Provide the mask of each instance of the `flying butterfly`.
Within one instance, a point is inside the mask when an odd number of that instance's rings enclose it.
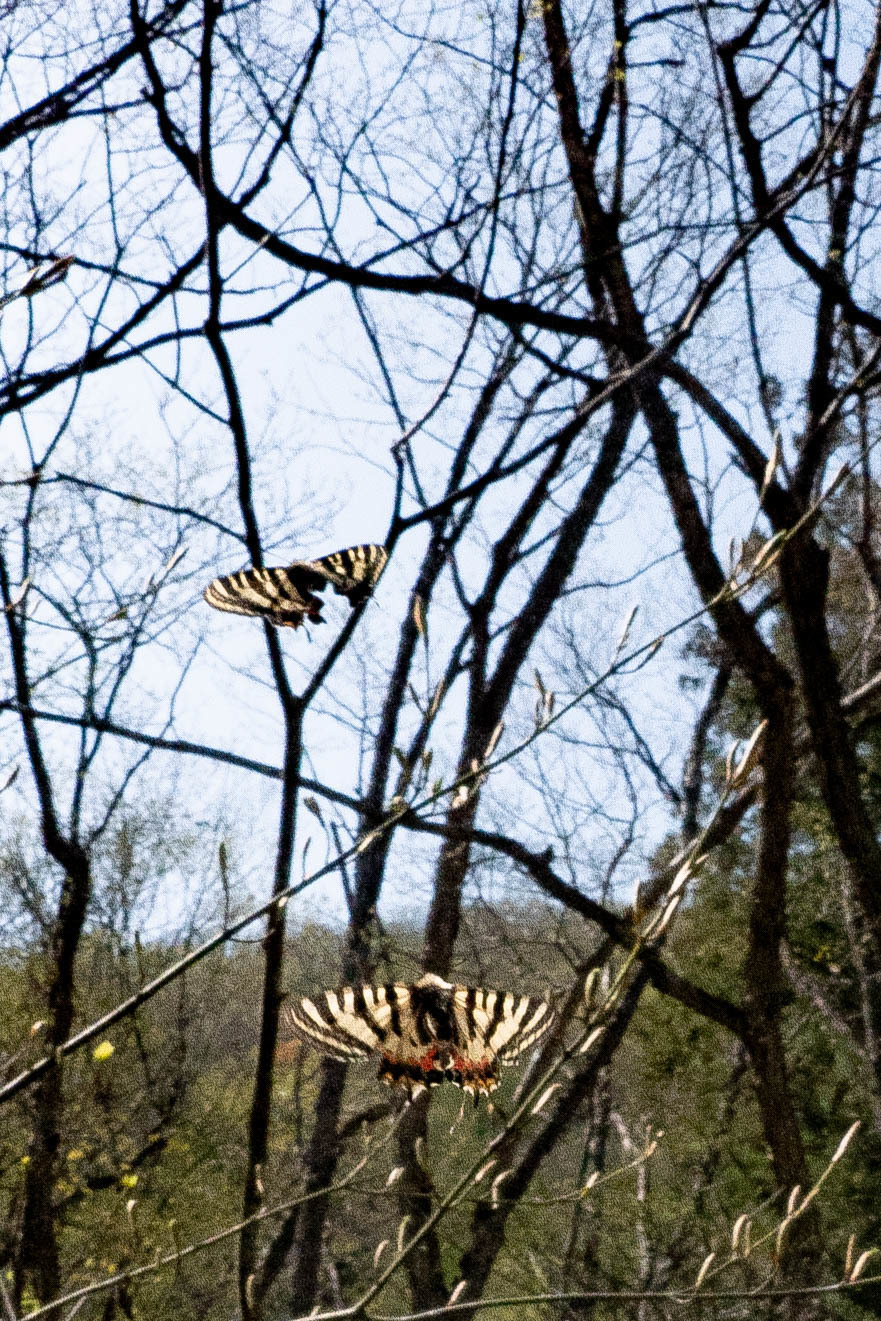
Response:
[[[378,1078],[387,1084],[403,1086],[411,1100],[426,1088],[450,1081],[476,1098],[498,1087],[500,1065],[508,1065],[545,1035],[556,1019],[555,1009],[545,1001],[526,995],[452,984],[433,974],[426,974],[415,984],[364,985],[325,991],[313,999],[305,998],[282,1008],[283,1022],[296,1036],[315,1044],[329,1056],[343,1061],[380,1055]]]
[[[369,596],[387,561],[387,553],[383,545],[363,544],[334,552],[314,561],[295,561],[286,567],[246,568],[235,573],[214,579],[204,590],[204,600],[215,609],[241,614],[259,616],[280,627],[298,628],[306,621],[322,623],[321,607],[325,603],[313,593],[322,592],[329,583],[336,593],[346,597],[353,609]]]

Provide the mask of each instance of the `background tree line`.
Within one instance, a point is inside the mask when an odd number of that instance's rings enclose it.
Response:
[[[878,775],[877,224],[879,10],[860,4],[465,6],[141,4],[10,6],[3,21],[4,266],[0,579],[4,620],[0,858],[2,1306],[7,1314],[267,1316],[426,1314],[515,1295],[522,1315],[672,1315],[696,1288],[709,1315],[863,1316],[881,1307],[873,1271],[881,1126],[881,914]],[[488,1109],[461,1112],[452,1088],[408,1107],[352,1069],[279,1040],[283,995],[424,972],[557,995],[562,1024]],[[213,616],[197,600],[214,574],[379,541],[391,558],[372,600],[307,637]]]

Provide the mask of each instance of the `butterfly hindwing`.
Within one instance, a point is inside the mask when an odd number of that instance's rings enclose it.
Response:
[[[204,591],[204,600],[215,608],[229,612],[262,617],[277,626],[297,628],[306,621],[320,624],[322,602],[315,594],[331,584],[337,594],[346,596],[353,608],[368,597],[385,565],[388,556],[383,545],[365,544],[337,551],[316,561],[296,561],[285,567],[249,568],[214,579]]]

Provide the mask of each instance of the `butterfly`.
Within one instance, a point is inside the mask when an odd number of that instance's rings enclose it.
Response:
[[[380,1055],[378,1078],[387,1084],[403,1086],[411,1100],[427,1088],[449,1081],[476,1097],[498,1087],[500,1066],[510,1064],[548,1031],[557,1017],[554,1008],[542,999],[514,993],[452,984],[433,974],[426,974],[415,984],[364,985],[325,991],[314,998],[304,998],[282,1008],[283,1023],[298,1037],[313,1043],[332,1058],[343,1060]]]
[[[232,574],[214,579],[204,590],[204,600],[215,609],[241,614],[261,616],[280,627],[298,628],[307,620],[314,623],[324,622],[321,613],[323,602],[313,593],[322,592],[329,583],[337,594],[345,596],[353,608],[369,596],[387,561],[387,553],[383,545],[362,544],[332,553],[315,561],[296,561],[286,567],[246,568]]]

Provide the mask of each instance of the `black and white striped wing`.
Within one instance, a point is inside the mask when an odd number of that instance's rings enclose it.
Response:
[[[322,602],[315,594],[331,584],[337,594],[344,595],[354,608],[369,596],[387,560],[387,553],[381,545],[365,544],[338,551],[315,561],[296,561],[285,567],[249,568],[214,579],[204,591],[204,598],[209,605],[223,611],[261,617],[278,626],[298,628],[305,622],[322,623]]]
[[[400,1040],[402,1010],[405,1018],[409,997],[408,989],[404,986],[393,985],[371,986],[367,985],[323,992],[313,999],[305,998],[283,1006],[282,1021],[295,1035],[316,1045],[325,1053],[337,1059],[365,1058],[377,1051],[382,1051],[387,1041],[394,1046]]]
[[[456,986],[452,995],[464,1047],[463,1053],[472,1061],[486,1060],[504,1065],[511,1063],[543,1037],[555,1022],[556,1014],[552,1006],[539,998],[508,992],[471,987]]]
[[[208,604],[219,610],[246,615],[264,617],[275,625],[297,628],[307,619],[316,623],[323,622],[320,613],[322,602],[312,594],[311,588],[323,589],[324,581],[313,574],[310,579],[301,571],[292,576],[291,569],[278,567],[274,568],[248,568],[232,574],[214,579],[204,591],[204,598]]]
[[[353,607],[368,597],[387,562],[387,552],[383,546],[376,544],[362,544],[332,553],[318,560],[309,562],[303,566],[321,576],[334,587],[335,593],[346,596]]]

